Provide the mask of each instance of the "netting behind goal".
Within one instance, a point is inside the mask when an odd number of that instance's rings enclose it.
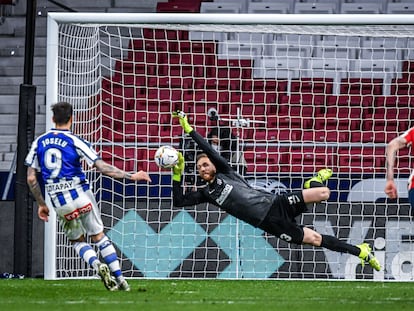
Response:
[[[399,153],[396,176],[401,198],[398,202],[387,202],[384,193],[385,144],[410,127],[413,110],[412,73],[414,69],[414,27],[410,25],[276,25],[259,23],[260,17],[252,15],[253,24],[218,24],[214,22],[175,23],[127,23],[123,18],[111,20],[111,14],[105,16],[105,23],[85,21],[56,23],[57,27],[49,29],[48,63],[48,104],[61,99],[73,103],[76,111],[73,132],[90,141],[106,161],[127,171],[146,170],[154,180],[150,185],[116,180],[88,171],[101,209],[107,234],[117,247],[126,277],[169,278],[262,278],[411,280],[414,275],[414,249],[411,238],[414,233],[405,185],[411,165],[410,153],[406,151]],[[353,244],[369,242],[385,269],[379,272],[362,266],[357,258],[314,247],[290,245],[229,215],[210,204],[181,209],[171,206],[171,172],[160,170],[153,161],[154,152],[161,145],[171,145],[184,152],[186,160],[185,186],[188,191],[201,185],[194,168],[197,149],[170,114],[177,109],[185,110],[196,129],[207,138],[212,131],[220,135],[223,155],[255,186],[274,193],[301,188],[304,181],[321,168],[330,167],[335,172],[328,184],[332,191],[330,199],[311,208],[297,221],[322,233],[332,235]],[[46,277],[91,277],[92,271],[76,256],[58,226],[56,236],[56,256],[49,259],[54,268]]]

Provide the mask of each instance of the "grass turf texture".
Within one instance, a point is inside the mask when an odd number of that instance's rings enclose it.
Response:
[[[182,311],[189,310],[239,310],[274,310],[305,311],[314,310],[323,311],[356,310],[360,311],[369,310],[414,310],[414,282],[381,282],[359,281],[355,282],[339,281],[293,281],[271,280],[260,281],[242,280],[238,281],[224,280],[130,280],[131,292],[110,292],[106,290],[100,280],[70,280],[48,281],[40,279],[8,279],[0,281],[0,310],[101,310],[178,310]]]

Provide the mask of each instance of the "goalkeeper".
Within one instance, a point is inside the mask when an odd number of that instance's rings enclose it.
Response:
[[[330,190],[323,183],[332,176],[331,169],[320,170],[316,176],[305,182],[304,190],[280,194],[274,194],[253,188],[235,171],[224,158],[220,156],[202,136],[194,130],[188,122],[187,116],[181,111],[173,112],[173,117],[177,117],[185,133],[190,135],[192,139],[196,142],[203,152],[196,157],[196,165],[199,175],[206,183],[206,187],[184,194],[181,185],[181,179],[185,165],[184,158],[180,152],[178,164],[173,168],[173,204],[177,207],[190,206],[205,202],[214,204],[233,216],[278,237],[286,242],[298,244],[306,244],[318,247],[323,247],[333,251],[355,255],[361,259],[362,264],[367,263],[378,272],[381,268],[379,261],[373,256],[369,244],[352,245],[344,242],[335,237],[327,235],[322,235],[311,229],[295,222],[295,218],[307,210],[307,205],[311,203],[318,203],[329,198]]]

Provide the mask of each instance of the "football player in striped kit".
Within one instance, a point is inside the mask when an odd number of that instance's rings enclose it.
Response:
[[[46,204],[36,173],[40,172],[52,206],[55,211],[67,237],[73,244],[76,253],[88,263],[97,273],[101,278],[106,288],[111,291],[118,290],[130,291],[130,287],[122,274],[120,265],[116,251],[112,243],[105,234],[102,219],[96,201],[82,167],[82,160],[86,161],[88,165],[94,167],[102,174],[115,178],[151,182],[149,175],[143,171],[132,173],[126,172],[111,165],[102,160],[90,143],[75,135],[71,131],[73,116],[73,108],[71,104],[66,102],[58,102],[52,106],[54,127],[36,139],[35,139],[24,163],[28,166],[27,173],[27,182],[31,192],[38,203],[38,215],[40,219],[47,222],[49,214],[49,208]],[[98,259],[98,255],[86,239],[87,234],[97,246],[103,259],[103,263]]]

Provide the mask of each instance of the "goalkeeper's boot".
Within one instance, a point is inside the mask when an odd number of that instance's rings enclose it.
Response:
[[[105,287],[110,291],[116,291],[118,288],[117,284],[115,280],[111,275],[109,268],[106,264],[102,263],[101,262],[98,266],[98,274],[103,282]]]
[[[365,263],[369,263],[370,266],[377,271],[380,271],[381,267],[381,266],[378,260],[371,252],[371,248],[369,244],[368,243],[364,243],[356,246],[361,250],[359,256],[357,256],[361,259],[361,263],[364,267]]]
[[[317,175],[311,178],[304,183],[304,188],[307,189],[311,188],[311,184],[312,182],[316,182],[322,185],[323,185],[323,183],[331,177],[333,173],[332,170],[327,168],[328,169],[322,169],[318,171]]]
[[[130,291],[130,287],[127,281],[124,278],[124,280],[118,283],[118,289],[124,291]]]

